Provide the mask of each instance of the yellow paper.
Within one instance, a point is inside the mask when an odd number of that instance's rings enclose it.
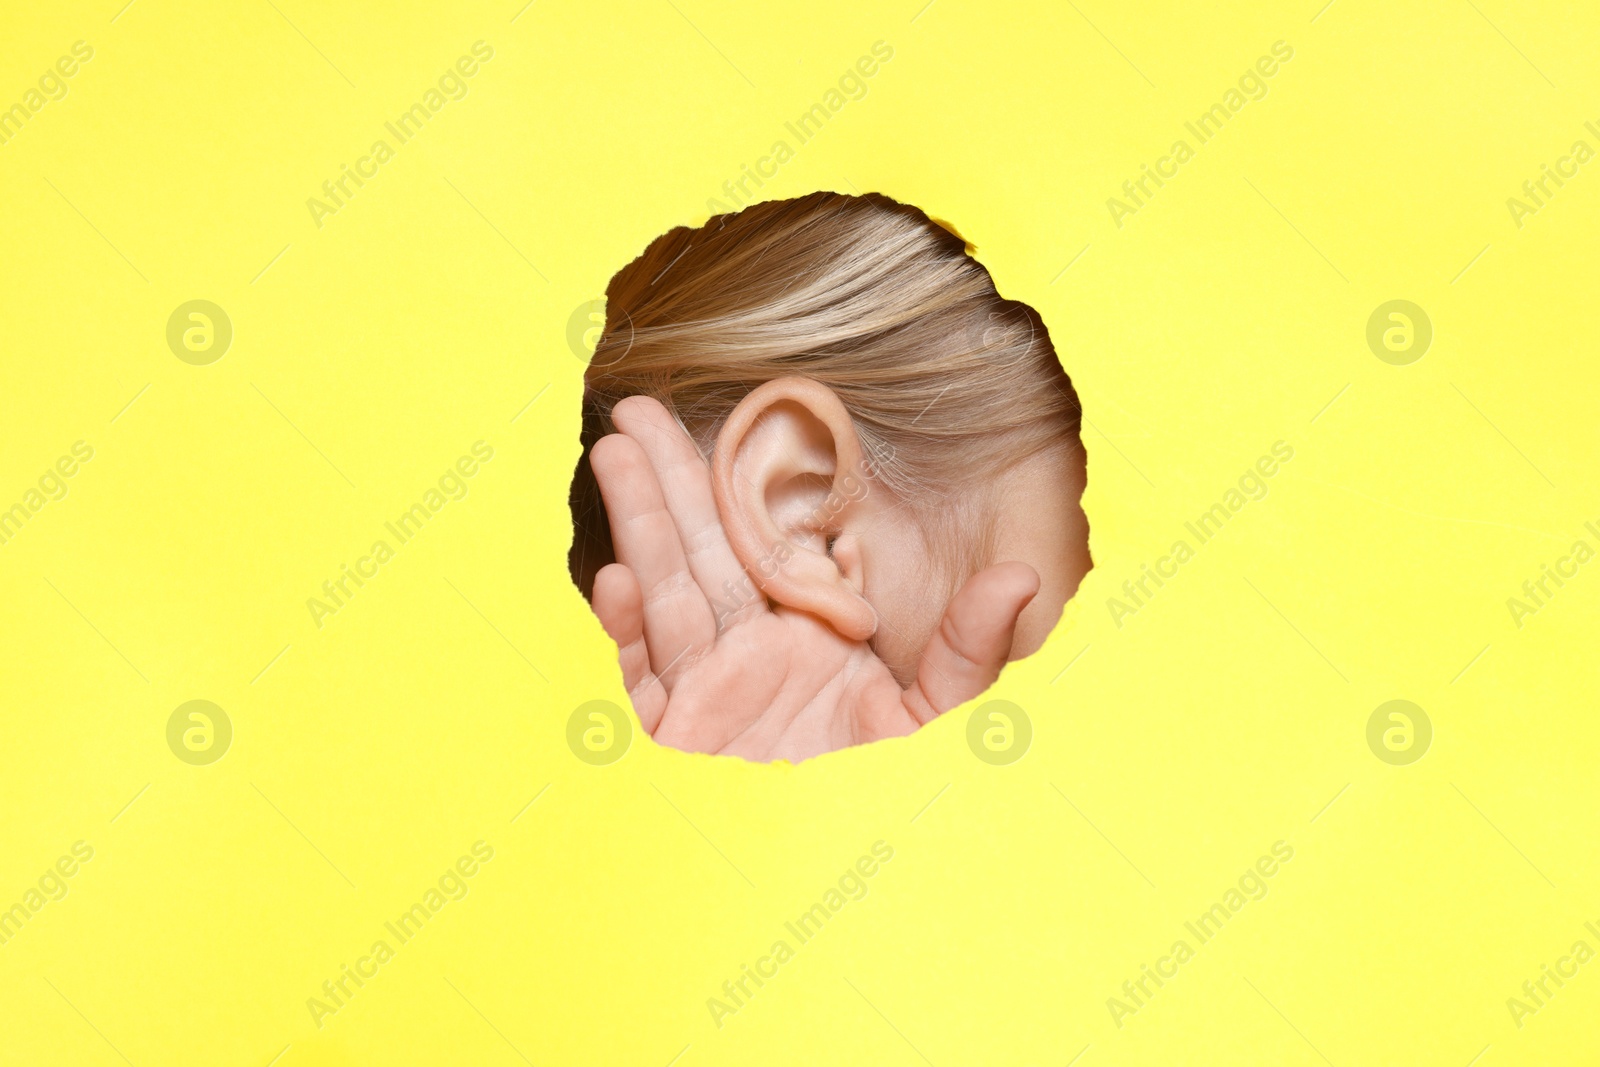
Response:
[[[1595,641],[1600,551],[1593,312],[1600,192],[1597,15],[1576,5],[1305,3],[745,5],[710,1],[413,5],[114,1],[7,7],[1,56],[0,173],[0,425],[0,677],[2,684],[0,907],[23,911],[0,929],[0,1064],[330,1064],[1547,1064],[1591,1061],[1600,1001],[1600,952]],[[964,706],[910,738],[772,767],[661,750],[634,728],[620,759],[583,761],[568,723],[594,700],[627,706],[612,648],[565,573],[583,362],[607,279],[661,232],[719,211],[742,180],[754,196],[880,190],[959,228],[1006,295],[1040,311],[1085,404],[1094,569],[1041,653],[1008,669],[990,695],[1026,715],[1028,748],[996,755]],[[880,43],[893,53],[854,95],[839,80]],[[1278,448],[1264,497],[1228,495]],[[866,856],[860,899],[827,895]]]

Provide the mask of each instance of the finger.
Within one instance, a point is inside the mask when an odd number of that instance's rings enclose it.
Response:
[[[603,568],[596,575],[593,593],[593,608],[606,633],[617,643],[624,684],[645,731],[654,734],[667,705],[667,694],[660,681],[651,670],[644,635],[643,596],[637,579],[625,565],[613,563]]]
[[[624,435],[612,433],[593,445],[591,463],[605,505],[617,560],[629,568],[642,591],[644,637],[653,672],[670,691],[675,675],[710,647],[715,637],[715,621],[709,603],[690,573],[676,530],[666,508],[659,483],[639,443]]]
[[[951,602],[940,625],[921,658],[916,681],[903,697],[908,710],[924,724],[938,715],[983,693],[995,680],[1008,659],[1019,614],[1039,591],[1040,578],[1030,565],[1010,561],[987,568],[968,580]]]
[[[641,446],[655,471],[669,512],[682,543],[690,571],[714,608],[720,628],[767,611],[766,598],[756,589],[729,544],[713,494],[710,471],[698,448],[670,412],[654,398],[633,395],[616,404],[611,415],[617,427]]]

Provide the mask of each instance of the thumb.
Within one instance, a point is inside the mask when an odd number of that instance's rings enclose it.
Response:
[[[950,603],[939,626],[922,657],[914,685],[903,694],[906,707],[921,724],[966,701],[978,696],[993,683],[1007,661],[1019,615],[1040,589],[1040,579],[1035,569],[1021,562],[1005,562],[985,569],[968,580]]]

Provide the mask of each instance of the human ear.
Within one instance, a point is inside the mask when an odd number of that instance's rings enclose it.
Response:
[[[864,450],[848,411],[831,388],[808,378],[786,377],[763,384],[738,403],[718,435],[712,465],[713,490],[729,544],[751,578],[768,597],[782,605],[816,615],[849,640],[866,640],[877,631],[877,614],[861,594],[860,554],[847,539],[829,550],[833,540],[866,506]]]

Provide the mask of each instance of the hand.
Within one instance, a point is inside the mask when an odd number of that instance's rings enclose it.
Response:
[[[592,608],[618,647],[624,681],[643,728],[663,744],[686,751],[732,754],[755,760],[803,758],[882,738],[909,734],[950,708],[977,696],[992,684],[1007,660],[1018,615],[1040,588],[1034,569],[1014,561],[989,567],[969,579],[952,601],[922,656],[914,684],[903,690],[866,641],[847,640],[818,616],[770,602],[753,583],[728,542],[714,499],[709,469],[693,442],[661,403],[636,395],[616,404],[612,418],[619,431],[595,443],[590,460],[606,506],[617,560],[596,574]],[[745,591],[732,610],[725,609],[732,589]]]

